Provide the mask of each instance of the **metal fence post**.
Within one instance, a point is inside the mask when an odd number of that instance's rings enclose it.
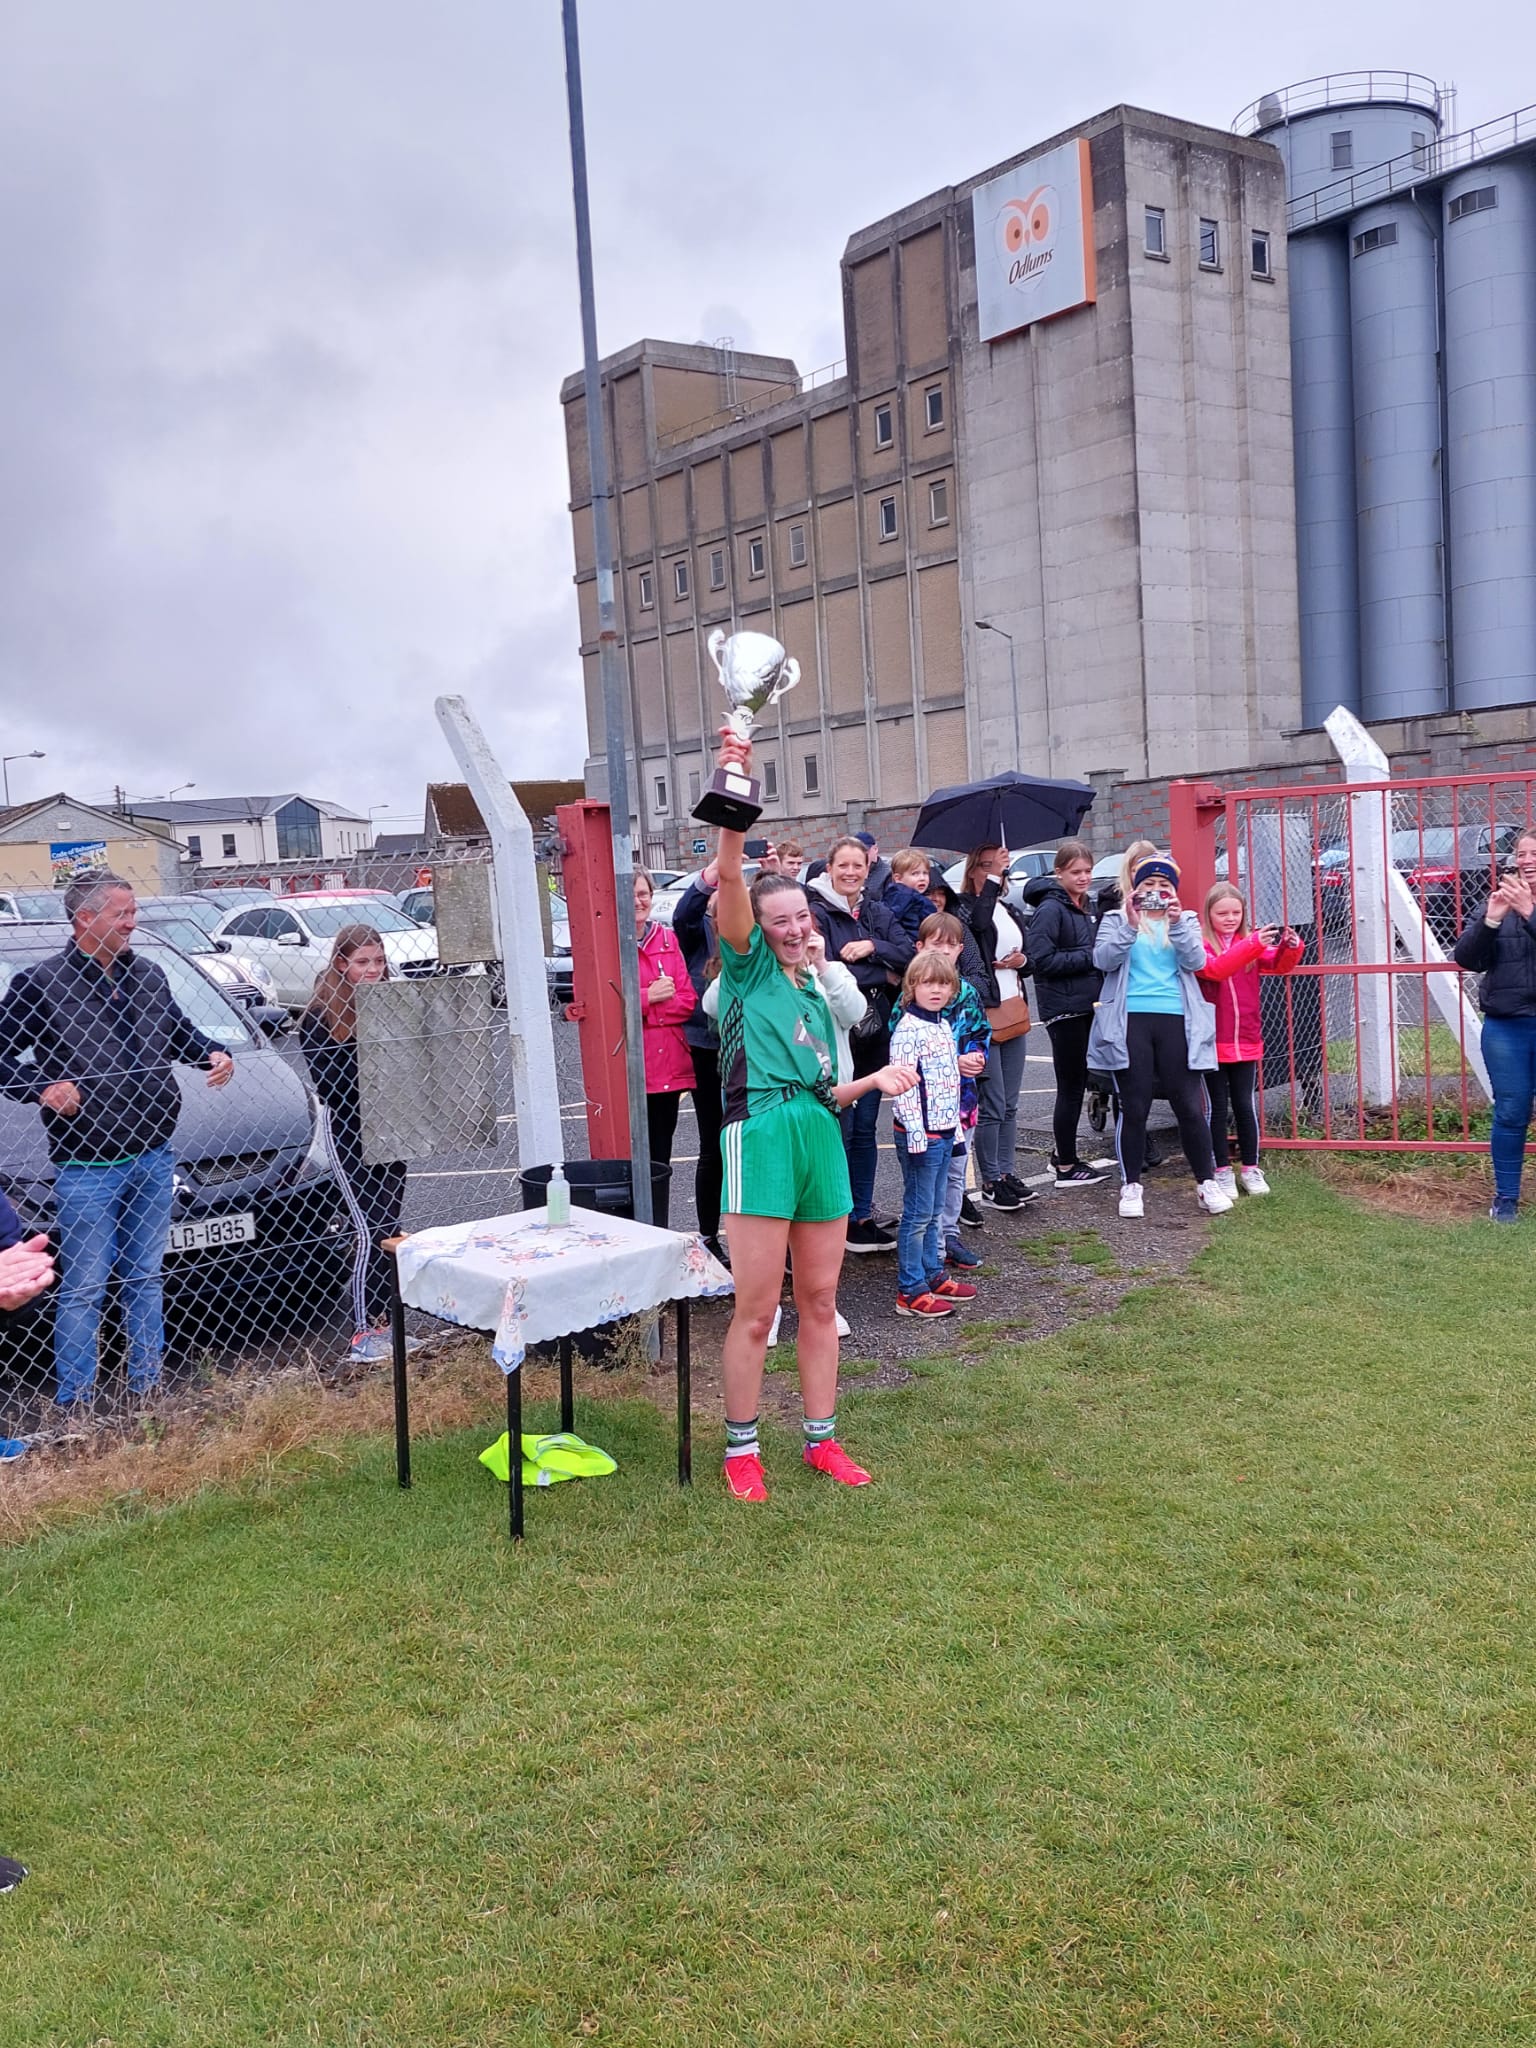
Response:
[[[563,1161],[565,1156],[531,825],[479,725],[462,697],[438,698],[434,707],[441,727],[490,833],[494,865],[496,921],[506,989],[506,1023],[511,1046],[518,1157],[521,1168]]]

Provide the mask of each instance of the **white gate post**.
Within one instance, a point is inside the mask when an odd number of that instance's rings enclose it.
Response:
[[[506,1019],[512,1059],[519,1168],[562,1162],[565,1156],[533,842],[530,823],[464,697],[446,695],[435,702],[437,718],[491,836],[495,887],[493,903],[506,988]]]

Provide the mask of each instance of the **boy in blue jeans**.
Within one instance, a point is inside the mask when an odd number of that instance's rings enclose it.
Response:
[[[892,1099],[896,1147],[903,1178],[903,1208],[898,1234],[898,1315],[937,1320],[952,1313],[957,1302],[975,1298],[976,1289],[945,1274],[943,1220],[953,1149],[960,1116],[961,1078],[954,1035],[945,1018],[946,1007],[960,994],[960,980],[954,965],[932,948],[918,953],[906,970],[892,1040],[892,1062],[916,1069],[918,1085]]]
[[[953,1034],[961,1079],[960,1117],[952,1150],[943,1222],[944,1257],[946,1266],[963,1271],[977,1268],[982,1261],[964,1245],[959,1234],[971,1150],[979,1114],[979,1084],[991,1043],[991,1031],[980,995],[967,975],[967,946],[974,950],[974,941],[960,921],[950,913],[935,912],[924,921],[919,934],[919,945],[940,953],[953,964],[960,978],[958,990],[943,1012]]]

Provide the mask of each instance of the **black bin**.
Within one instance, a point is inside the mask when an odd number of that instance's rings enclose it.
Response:
[[[564,1161],[563,1170],[570,1188],[572,1206],[633,1219],[634,1213],[630,1159]],[[522,1205],[525,1210],[544,1207],[553,1166],[545,1165],[530,1168],[520,1175]],[[663,1228],[667,1222],[671,1165],[654,1161],[651,1168],[653,1219]]]

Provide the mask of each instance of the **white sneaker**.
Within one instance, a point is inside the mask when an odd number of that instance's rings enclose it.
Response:
[[[1224,1168],[1218,1168],[1215,1174],[1215,1181],[1224,1193],[1235,1201],[1238,1194],[1237,1177],[1231,1166]]]
[[[1234,1199],[1213,1179],[1200,1183],[1197,1192],[1200,1205],[1207,1213],[1214,1215],[1226,1213],[1234,1207]]]
[[[775,1311],[766,1343],[769,1349],[776,1346],[779,1340],[782,1318],[782,1304]]]
[[[1137,1219],[1144,1218],[1143,1191],[1141,1183],[1124,1183],[1119,1198],[1118,1212],[1120,1217]]]
[[[849,1337],[851,1333],[851,1326],[840,1311],[835,1311],[835,1323],[837,1335],[840,1339]]]
[[[1265,1195],[1271,1192],[1270,1186],[1261,1169],[1257,1166],[1242,1168],[1239,1176],[1243,1190],[1250,1195]]]

